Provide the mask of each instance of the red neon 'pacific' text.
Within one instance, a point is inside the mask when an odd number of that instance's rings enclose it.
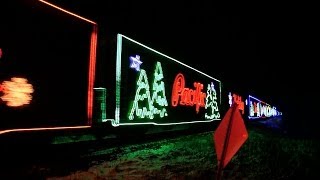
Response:
[[[185,88],[185,80],[183,74],[179,73],[176,77],[174,82],[173,84],[172,93],[171,104],[174,108],[175,107],[179,104],[183,106],[196,106],[196,111],[198,114],[200,106],[201,107],[205,107],[205,103],[206,93],[200,92],[203,88],[203,84],[196,82],[193,83],[195,89]]]

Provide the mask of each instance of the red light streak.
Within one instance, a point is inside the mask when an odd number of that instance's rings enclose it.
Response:
[[[88,125],[91,125],[92,121],[92,117],[93,97],[93,91],[95,75],[96,54],[97,41],[97,37],[98,27],[96,22],[92,21],[81,16],[66,10],[60,7],[48,2],[43,0],[38,0],[41,2],[52,7],[64,12],[68,14],[83,20],[92,24],[93,24],[93,28],[91,33],[90,46],[89,65],[88,90],[87,111]]]
[[[71,129],[80,129],[89,128],[92,126],[71,126],[69,127],[59,127],[43,128],[34,128],[18,129],[11,129],[0,131],[0,135],[3,134],[12,132],[16,132],[31,131],[36,131],[51,130],[56,130]]]
[[[195,89],[186,88],[185,85],[185,80],[183,74],[179,73],[176,77],[173,85],[172,92],[171,104],[174,108],[178,105],[187,106],[196,106],[196,111],[198,114],[200,106],[201,107],[205,107],[205,103],[206,93],[202,93],[203,85],[203,84],[196,82],[193,83]]]
[[[90,60],[89,67],[89,79],[88,99],[88,103],[87,108],[88,124],[91,125],[92,121],[92,117],[93,99],[93,91],[95,76],[95,72],[96,56],[97,38],[97,28],[96,24],[93,28],[91,35],[90,53],[89,62]]]
[[[88,99],[87,112],[88,120],[88,124],[90,125],[84,126],[77,126],[55,127],[37,128],[33,128],[13,129],[9,129],[0,131],[0,135],[7,133],[15,132],[34,131],[58,130],[69,129],[81,129],[90,128],[92,117],[93,96],[93,90],[95,75],[96,54],[97,40],[97,33],[98,31],[96,22],[90,20],[71,12],[64,9],[53,4],[43,0],[38,0],[41,2],[52,7],[78,18],[90,23],[93,24],[93,29],[91,35],[90,45],[89,66],[89,70]],[[0,90],[2,90],[2,87],[0,83]]]
[[[64,12],[71,15],[83,20],[95,25],[97,25],[97,23],[88,19],[85,18],[81,16],[66,10],[60,7],[48,2],[43,0],[39,0],[39,1],[48,5]]]

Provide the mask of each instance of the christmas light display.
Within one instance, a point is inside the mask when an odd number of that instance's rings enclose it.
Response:
[[[165,106],[169,106],[168,105],[165,94],[164,83],[161,81],[163,78],[161,63],[157,61],[157,65],[154,74],[154,81],[152,88],[152,98],[151,95],[148,80],[145,70],[141,70],[140,73],[139,78],[137,82],[137,88],[135,97],[131,110],[130,109],[129,119],[133,121],[135,115],[140,118],[146,118],[153,119],[155,114],[159,114],[161,118],[167,115]]]
[[[241,96],[234,93],[232,94],[230,91],[228,95],[229,100],[228,102],[230,106],[230,108],[233,103],[234,103],[238,104],[238,108],[241,112],[243,115],[245,111],[245,102],[243,101]]]
[[[214,78],[179,61],[123,35],[118,34],[117,39],[116,78],[115,107],[114,119],[110,118],[105,121],[111,121],[113,126],[128,125],[143,125],[147,124],[160,125],[172,125],[205,122],[210,122],[216,120],[220,120],[221,92],[221,82]]]
[[[63,129],[86,128],[91,125],[93,104],[93,91],[95,75],[97,36],[98,29],[95,22],[73,13],[46,1],[40,0],[30,3],[26,3],[18,1],[8,1],[1,4],[6,9],[15,9],[15,11],[8,11],[0,29],[1,42],[0,55],[0,134],[12,132]]]
[[[0,60],[2,58],[3,54],[2,48],[0,48]]]
[[[4,81],[0,87],[0,93],[2,90],[3,94],[0,98],[2,101],[6,102],[6,105],[12,107],[17,107],[25,105],[30,103],[32,99],[32,95],[31,95],[34,91],[32,84],[29,84],[27,79],[23,78],[20,78],[15,77],[11,78],[11,81]]]
[[[211,111],[205,113],[205,118],[208,119],[216,119],[220,118],[220,115],[217,100],[217,94],[213,83],[209,84],[211,85],[208,84],[207,88],[207,92],[205,108],[207,109],[211,109]]]
[[[185,85],[185,81],[184,77],[180,72],[176,77],[173,85],[172,92],[172,106],[177,106],[178,104],[184,106],[195,106],[196,108],[196,112],[198,113],[200,107],[204,107],[205,106],[204,102],[206,97],[206,94],[202,92],[203,86],[203,84],[196,82],[193,83],[195,89],[186,88]]]
[[[249,112],[248,118],[251,119],[255,119],[271,117],[276,116],[282,115],[282,113],[277,110],[276,107],[274,107],[268,104],[261,100],[250,95],[248,97],[248,102],[249,102],[248,106]]]

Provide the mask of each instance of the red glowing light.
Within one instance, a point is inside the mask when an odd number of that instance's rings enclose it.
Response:
[[[183,74],[179,73],[176,77],[173,85],[172,92],[172,96],[171,103],[173,107],[176,107],[178,104],[186,106],[196,106],[196,111],[198,114],[200,106],[201,107],[205,107],[205,103],[206,93],[200,92],[203,88],[203,84],[196,82],[193,83],[195,89],[185,88],[185,80]]]
[[[59,10],[73,16],[90,23],[93,24],[93,28],[91,34],[90,46],[89,65],[89,70],[88,81],[89,79],[88,86],[88,94],[87,107],[87,111],[88,125],[91,125],[92,121],[92,117],[93,97],[93,91],[95,75],[96,54],[97,41],[97,37],[98,27],[96,22],[92,21],[81,16],[66,10],[60,7],[48,2],[43,0],[38,0],[43,3]]]
[[[234,94],[232,95],[233,99],[233,103],[234,102],[238,105],[238,109],[242,112],[243,115],[244,113],[244,102],[242,101],[242,97],[236,94]]]
[[[93,94],[93,90],[95,74],[96,55],[97,39],[97,34],[98,30],[97,27],[97,23],[95,22],[73,13],[55,5],[43,0],[39,0],[39,2],[41,2],[63,12],[73,16],[90,23],[91,24],[93,24],[93,27],[91,35],[90,46],[89,64],[88,85],[88,102],[87,107],[88,125],[86,126],[81,126],[59,127],[55,127],[37,128],[15,129],[9,129],[0,131],[0,135],[3,134],[12,132],[31,131],[35,131],[54,130],[71,129],[75,129],[90,128],[91,123],[92,119]],[[0,84],[0,90],[4,92],[4,86]],[[1,51],[1,55],[3,54]]]
[[[90,126],[92,123],[92,118],[93,100],[93,91],[95,75],[96,54],[97,40],[97,27],[98,26],[94,25],[93,30],[91,34],[90,54],[89,61],[90,61],[89,66],[89,77],[88,101],[87,109],[88,123]]]
[[[13,132],[31,131],[36,131],[51,130],[56,130],[71,129],[78,129],[89,128],[92,126],[72,126],[68,127],[55,127],[39,128],[34,128],[18,129],[11,129],[0,131],[0,135],[3,134]]]
[[[68,14],[76,17],[83,20],[95,25],[97,24],[96,22],[92,21],[81,16],[66,10],[60,7],[48,2],[43,0],[39,0],[39,1],[48,5],[55,8]]]

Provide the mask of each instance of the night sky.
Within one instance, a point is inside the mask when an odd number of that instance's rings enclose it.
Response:
[[[102,2],[95,0],[70,1],[50,0],[52,2],[99,23],[99,34],[100,44],[98,51],[103,51],[108,48],[108,42],[114,42],[116,38],[115,34],[120,33],[176,59],[221,80],[227,88],[233,91],[245,92],[260,98],[276,106],[281,106],[282,98],[292,86],[293,79],[297,78],[295,67],[287,68],[292,56],[289,52],[293,42],[292,37],[295,33],[288,31],[295,17],[286,17],[287,10],[282,9],[284,5],[263,4],[249,5],[244,4],[238,5],[232,4],[223,6],[209,1],[185,2],[168,1],[146,2],[127,1],[123,0]]]
[[[304,128],[304,132],[315,129],[316,110],[313,99],[317,91],[315,87],[317,80],[315,58],[311,57],[312,28],[313,24],[310,16],[305,14],[305,10],[302,5],[281,3],[234,4],[223,5],[217,4],[212,1],[188,1],[184,2],[170,1],[147,1],[140,2],[125,0],[110,0],[106,1],[92,0],[49,0],[53,3],[98,23],[99,29],[98,59],[106,59],[113,47],[108,45],[116,43],[116,34],[120,33],[208,74],[222,81],[225,88],[230,91],[253,95],[270,104],[279,107],[278,109],[284,113],[284,118],[295,131]],[[101,69],[101,64],[96,67]]]

